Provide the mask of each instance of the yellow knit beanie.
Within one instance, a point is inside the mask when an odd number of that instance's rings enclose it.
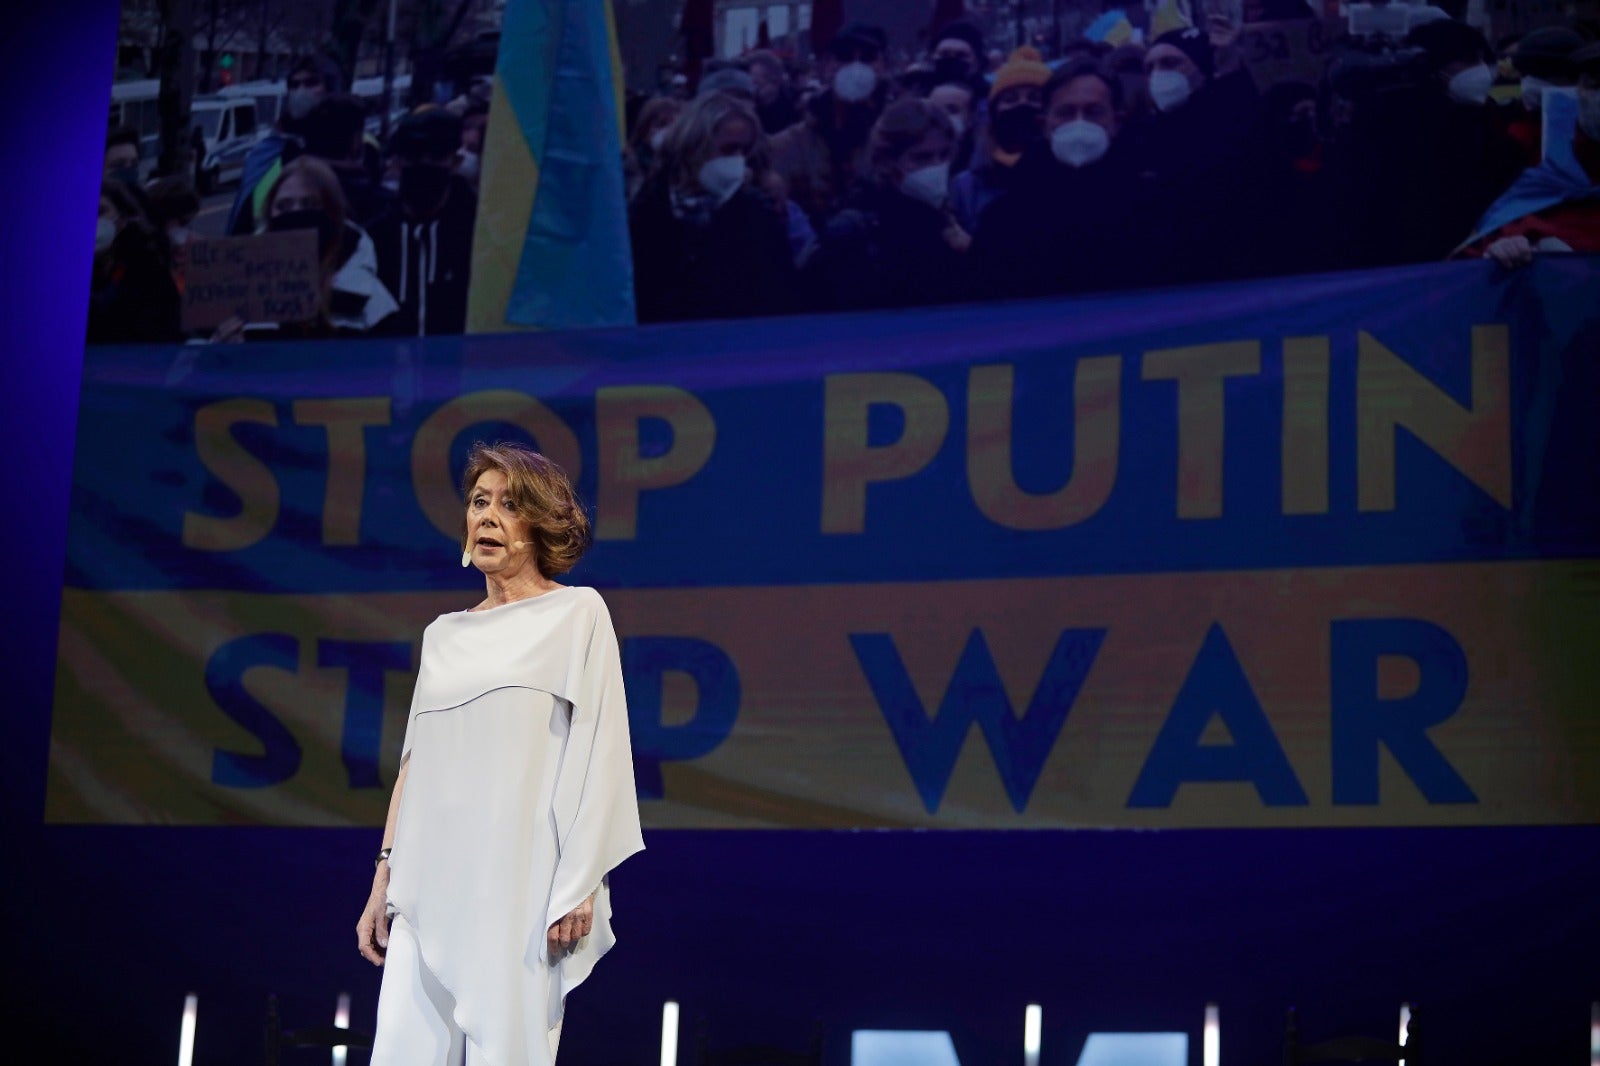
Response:
[[[994,75],[989,95],[991,100],[1006,89],[1019,85],[1030,85],[1043,86],[1050,78],[1052,71],[1043,61],[1041,54],[1033,47],[1024,45],[1012,52],[1005,63],[998,68]]]

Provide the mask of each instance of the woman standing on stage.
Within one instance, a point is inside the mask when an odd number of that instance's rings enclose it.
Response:
[[[538,453],[516,444],[475,445],[464,476],[463,566],[474,565],[486,578],[486,596],[475,608],[439,616],[424,632],[420,668],[372,891],[357,928],[360,953],[384,969],[373,1066],[477,1066],[549,1066],[555,1061],[565,998],[613,944],[607,873],[642,847],[618,646],[605,603],[594,590],[557,584],[589,544],[589,524],[563,471]]]

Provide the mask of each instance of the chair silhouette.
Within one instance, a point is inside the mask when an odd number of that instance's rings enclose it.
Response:
[[[1291,1007],[1288,1012],[1284,1053],[1284,1066],[1300,1066],[1317,1063],[1404,1062],[1406,1066],[1422,1066],[1423,1060],[1417,1020],[1417,1008],[1412,1005],[1405,1044],[1363,1036],[1344,1036],[1305,1046],[1300,1041],[1296,1009]]]
[[[753,1044],[712,1052],[708,1045],[708,1028],[705,1019],[700,1018],[697,1025],[695,1066],[821,1066],[823,1051],[823,1027],[820,1021],[814,1024],[808,1049],[804,1051],[764,1044]]]
[[[287,1030],[282,1027],[276,994],[268,994],[265,1041],[265,1066],[279,1066],[281,1053],[285,1049],[319,1048],[330,1049],[338,1046],[371,1048],[374,1041],[374,1034],[328,1025],[314,1026]]]

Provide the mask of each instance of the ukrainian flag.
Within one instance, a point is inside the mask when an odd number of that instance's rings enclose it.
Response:
[[[1160,0],[1151,15],[1149,36],[1151,41],[1163,34],[1175,29],[1187,29],[1195,24],[1189,0]]]
[[[1121,46],[1133,38],[1134,28],[1123,9],[1112,9],[1106,11],[1084,30],[1083,36],[1089,41],[1103,41],[1114,46]]]
[[[521,327],[551,329],[634,324],[635,316],[622,161],[622,76],[611,3],[600,0],[510,0],[505,9],[486,140],[469,301],[469,332],[498,332]]]

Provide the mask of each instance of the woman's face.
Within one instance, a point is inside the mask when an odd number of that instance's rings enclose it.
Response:
[[[933,58],[936,64],[943,61],[952,65],[959,65],[967,77],[977,72],[978,64],[977,54],[968,41],[954,38],[950,38],[939,42],[933,53]]]
[[[513,546],[519,542],[532,542],[529,522],[509,495],[508,479],[502,471],[492,468],[480,476],[467,498],[467,547],[474,565],[483,573],[509,576],[533,564],[534,555],[531,543],[521,549]]]
[[[904,152],[896,161],[896,168],[901,179],[907,175],[926,168],[949,163],[953,155],[954,145],[952,138],[942,130],[934,129],[926,133],[922,139]]]
[[[316,190],[299,174],[292,174],[281,182],[275,192],[269,208],[269,217],[276,217],[298,211],[309,210],[323,210],[324,206]]]
[[[972,115],[973,95],[971,91],[959,85],[947,83],[936,87],[931,91],[928,97],[929,102],[943,110],[953,118],[959,120],[963,129],[970,129],[972,125]]]
[[[1042,85],[1026,84],[1012,85],[997,94],[991,102],[991,110],[997,114],[1015,107],[1028,106],[1043,108]]]
[[[755,86],[756,100],[763,105],[769,105],[776,101],[782,91],[784,79],[784,72],[778,64],[767,61],[750,63],[749,73]]]
[[[725,118],[717,127],[713,134],[709,158],[737,155],[747,157],[754,148],[756,137],[756,131],[749,121],[742,117]]]
[[[1189,82],[1192,89],[1198,90],[1205,81],[1205,77],[1197,65],[1182,50],[1171,44],[1164,43],[1152,47],[1144,56],[1144,70],[1147,77],[1158,71],[1176,71],[1184,75]]]
[[[648,128],[644,131],[644,137],[648,140],[652,139],[658,133],[664,133],[669,130],[678,117],[678,111],[663,109],[656,114],[651,121]]]

